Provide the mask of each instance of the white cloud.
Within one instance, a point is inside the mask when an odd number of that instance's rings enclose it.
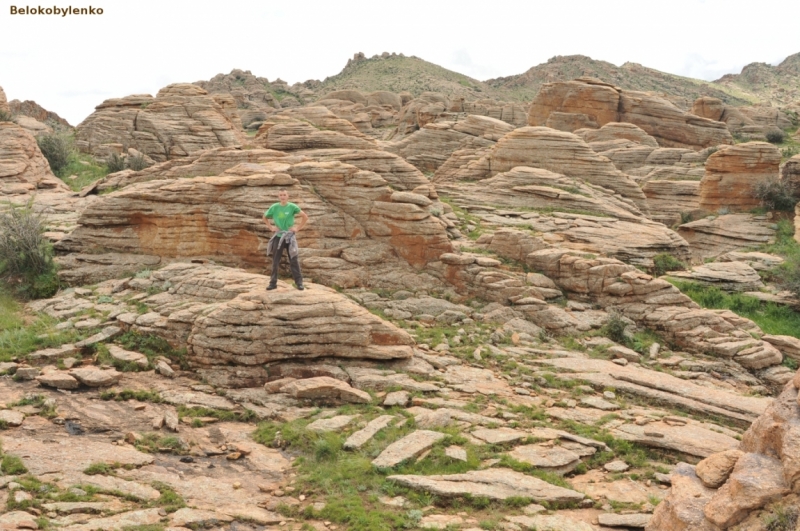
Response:
[[[583,54],[619,65],[629,60],[664,71],[711,80],[753,61],[773,62],[800,50],[795,25],[800,16],[800,3],[795,0],[763,0],[756,6],[749,0],[678,0],[668,3],[623,0],[554,2],[507,0],[407,0],[400,4],[357,0],[338,2],[311,0],[294,4],[272,0],[139,0],[132,2],[93,0],[89,3],[106,9],[102,16],[88,17],[10,16],[8,5],[0,7],[0,82],[9,98],[32,99],[78,124],[105,98],[143,92],[154,93],[168,83],[198,81],[238,67],[273,80],[279,77],[290,83],[336,75],[355,52],[362,51],[368,56],[386,51],[414,55],[478,79],[518,74],[556,55]],[[16,4],[34,4],[28,1],[12,0]]]

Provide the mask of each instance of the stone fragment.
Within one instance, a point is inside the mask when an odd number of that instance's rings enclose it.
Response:
[[[366,392],[352,387],[345,382],[331,377],[322,376],[320,377],[303,379],[291,382],[280,389],[281,391],[290,395],[296,398],[315,399],[329,399],[352,403],[369,403],[372,397]]]
[[[175,375],[175,371],[171,368],[169,364],[163,360],[158,360],[155,365],[155,368],[158,373],[168,378],[173,378]]]
[[[800,339],[791,336],[766,334],[762,336],[762,340],[766,341],[774,346],[785,356],[800,362]]]
[[[415,422],[416,426],[423,429],[440,428],[448,426],[452,421],[450,412],[446,407],[434,410],[424,410],[415,415]]]
[[[520,526],[524,529],[534,531],[593,531],[594,529],[590,524],[564,515],[556,515],[514,516],[507,516],[505,519],[512,523]]]
[[[91,387],[108,387],[117,383],[122,379],[123,374],[114,369],[109,369],[105,370],[91,366],[75,369],[71,369],[68,374],[72,376],[82,384]]]
[[[582,397],[580,401],[584,405],[605,411],[613,411],[621,409],[617,404],[612,403],[602,398],[595,396],[591,396],[587,397]]]
[[[407,391],[395,391],[387,394],[382,404],[387,407],[398,406],[405,407],[408,403],[410,395]]]
[[[306,428],[311,431],[322,433],[332,431],[337,431],[342,429],[352,422],[358,416],[343,415],[339,415],[330,418],[318,419],[307,425]]]
[[[18,366],[15,372],[15,378],[22,380],[32,380],[36,378],[40,373],[39,369],[35,367],[23,366]]]
[[[619,460],[615,460],[605,464],[603,466],[604,469],[609,472],[623,472],[629,469],[629,465],[623,461]]]
[[[629,348],[619,345],[614,345],[607,349],[607,352],[616,358],[623,358],[631,362],[637,362],[641,359],[641,355],[635,351]]]
[[[482,496],[497,500],[502,500],[512,497],[524,497],[539,501],[557,502],[578,501],[583,499],[584,495],[569,489],[553,485],[537,478],[508,469],[500,468],[471,471],[463,474],[421,476],[411,475],[394,475],[386,478],[414,489],[423,490],[446,497],[463,495]]]
[[[599,523],[604,526],[611,527],[645,528],[653,515],[641,513],[625,514],[603,513],[598,516]]]
[[[344,448],[350,450],[361,448],[365,444],[378,432],[389,425],[395,418],[393,415],[382,415],[370,421],[364,428],[353,433],[344,443]]]
[[[0,422],[8,426],[14,427],[18,427],[23,423],[25,416],[22,412],[13,410],[0,410]]]
[[[471,435],[476,438],[491,444],[501,444],[514,442],[526,439],[529,435],[528,433],[511,428],[498,428],[494,429],[486,428],[482,428],[471,432]]]
[[[179,509],[170,515],[170,523],[172,526],[185,527],[198,527],[202,528],[209,527],[218,526],[225,523],[233,521],[233,517],[214,511],[195,509],[186,507]]]
[[[41,385],[58,389],[77,389],[80,385],[78,380],[66,372],[54,370],[46,372],[38,376],[36,379]]]
[[[466,450],[462,447],[457,446],[453,445],[446,448],[445,451],[445,455],[450,458],[456,460],[466,462],[467,460],[467,454]]]
[[[460,528],[464,522],[463,518],[457,515],[446,515],[425,515],[420,521],[419,526],[423,529],[449,529],[453,527]]]
[[[719,488],[726,482],[734,467],[739,458],[744,454],[739,450],[734,449],[714,454],[700,461],[696,466],[696,475],[705,486],[711,488]]]
[[[429,449],[437,442],[447,437],[447,435],[443,433],[425,430],[416,430],[410,434],[392,443],[384,449],[378,457],[371,462],[376,468],[391,468],[409,459],[416,457]]]
[[[175,432],[179,431],[179,418],[176,410],[172,409],[169,409],[165,411],[163,419],[164,425],[168,430]]]
[[[122,333],[122,329],[116,326],[107,326],[98,333],[83,340],[76,343],[75,346],[78,350],[98,343],[107,341],[113,338]]]
[[[65,528],[71,531],[93,531],[100,529],[107,531],[122,531],[128,528],[151,526],[158,524],[162,518],[160,513],[161,509],[156,508],[131,511],[120,513],[110,517],[91,519],[84,523],[71,525]]]
[[[518,461],[562,475],[574,470],[580,462],[580,456],[573,452],[557,446],[549,447],[538,445],[524,445],[515,448],[508,453],[508,455]]]
[[[110,344],[107,347],[112,358],[118,361],[126,363],[132,363],[142,368],[146,368],[148,365],[148,360],[146,356],[139,353],[126,350],[116,345]]]

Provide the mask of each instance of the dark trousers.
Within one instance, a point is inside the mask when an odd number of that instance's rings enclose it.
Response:
[[[285,239],[282,245],[278,245],[272,258],[272,270],[270,284],[273,286],[277,284],[279,266],[284,249],[286,249],[286,253],[289,260],[291,273],[297,287],[304,285],[298,257],[292,258],[289,254],[288,243]]]

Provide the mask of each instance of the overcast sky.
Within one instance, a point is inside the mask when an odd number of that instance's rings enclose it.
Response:
[[[671,73],[712,80],[754,61],[776,64],[789,55],[800,51],[800,0],[672,0],[668,2],[612,0],[485,0],[321,1],[223,0],[40,0],[0,0],[0,83],[9,99],[30,99],[66,118],[74,126],[85,118],[105,99],[137,93],[155,93],[168,83],[204,80],[238,67],[274,81],[278,77],[290,83],[336,75],[356,51],[369,56],[387,51],[413,55],[481,80],[517,74],[556,55],[581,54],[620,65],[628,60]],[[101,7],[104,15],[84,16],[10,15],[11,6]]]

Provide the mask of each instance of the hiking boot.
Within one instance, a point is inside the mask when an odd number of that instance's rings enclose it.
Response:
[[[275,285],[268,285],[266,289],[267,290],[273,290],[277,289],[277,286]]]
[[[297,288],[297,290],[301,290],[301,291],[305,289],[303,285],[298,285]]]

